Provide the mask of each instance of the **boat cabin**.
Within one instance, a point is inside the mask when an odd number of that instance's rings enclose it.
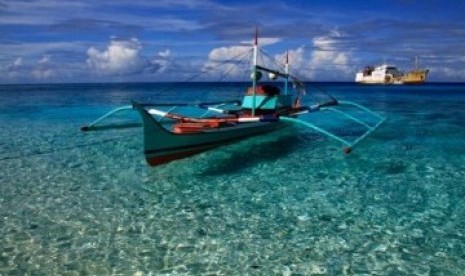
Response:
[[[366,75],[370,75],[384,77],[389,75],[395,78],[401,76],[402,74],[398,69],[396,66],[390,65],[384,65],[373,68],[370,69],[373,69],[367,72],[368,74]],[[364,69],[364,73],[366,72]]]
[[[403,74],[396,66],[392,65],[387,65],[385,64],[380,66],[375,67],[371,66],[367,66],[362,70],[356,74],[355,82],[364,83],[377,83],[382,84],[391,83],[395,83],[399,82]]]
[[[257,85],[255,91],[255,101],[254,98],[253,91],[253,87],[248,87],[246,94],[243,99],[241,107],[246,110],[252,110],[252,108],[255,108],[258,114],[267,114],[275,112],[279,109],[283,107],[292,107],[292,95],[282,95],[280,90],[277,86],[271,85]]]

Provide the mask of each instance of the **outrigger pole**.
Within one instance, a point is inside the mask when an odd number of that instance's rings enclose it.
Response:
[[[345,146],[343,149],[344,153],[349,154],[352,150],[352,148],[366,137],[377,129],[386,119],[378,114],[367,108],[361,105],[348,101],[338,101],[334,99],[330,101],[322,104],[318,104],[311,106],[306,110],[301,113],[302,114],[315,111],[324,110],[333,111],[340,114],[350,120],[356,123],[365,127],[366,131],[356,139],[354,141],[350,141],[334,134],[329,131],[315,125],[307,121],[290,117],[284,116],[280,116],[280,120],[291,123],[295,124],[299,124],[306,127],[314,130],[334,140],[341,142]],[[377,123],[371,125],[364,121],[359,119],[354,116],[342,111],[332,107],[333,106],[338,106],[343,105],[353,106],[369,114],[378,119]]]
[[[102,116],[97,119],[88,125],[86,126],[81,127],[81,131],[103,130],[114,128],[123,128],[134,127],[143,126],[139,123],[127,124],[114,125],[116,124],[111,125],[101,126],[96,126],[97,124],[116,113],[127,110],[132,110],[134,106],[130,105],[125,105],[127,106],[122,106],[118,108],[114,109]]]

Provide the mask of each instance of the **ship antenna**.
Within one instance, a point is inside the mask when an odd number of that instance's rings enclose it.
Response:
[[[258,44],[258,26],[256,26],[255,29],[255,35],[254,46],[257,46]]]

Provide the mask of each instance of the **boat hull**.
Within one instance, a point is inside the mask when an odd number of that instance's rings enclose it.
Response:
[[[423,69],[425,70],[414,70],[407,73],[403,76],[401,80],[403,83],[404,84],[421,84],[425,82],[429,71],[428,69]]]
[[[176,133],[167,129],[150,114],[144,108],[136,107],[143,119],[144,139],[144,153],[148,164],[154,166],[170,162],[174,160],[180,159],[243,139],[253,136],[270,132],[280,129],[288,125],[284,122],[277,121],[273,122],[264,122],[242,123],[229,126],[214,128],[210,128],[194,133]]]
[[[355,82],[362,84],[371,84],[369,85],[378,84],[421,84],[425,82],[427,78],[429,71],[428,69],[416,69],[408,72],[404,74],[399,71],[391,71],[391,73],[387,73],[387,68],[394,68],[396,67],[383,65],[385,66],[376,67],[376,68],[373,72],[369,71],[370,72],[362,71],[357,73],[355,78]]]

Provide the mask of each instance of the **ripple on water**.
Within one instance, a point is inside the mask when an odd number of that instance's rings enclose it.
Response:
[[[146,275],[150,274],[195,275],[360,275],[364,274],[417,275],[461,275],[465,269],[463,258],[465,243],[463,232],[465,204],[463,205],[465,169],[463,129],[458,126],[460,112],[452,116],[432,114],[422,117],[408,104],[400,101],[392,105],[386,103],[389,120],[382,128],[356,147],[350,155],[342,155],[340,146],[312,133],[299,132],[297,136],[269,136],[248,140],[155,168],[146,166],[142,152],[142,137],[140,131],[97,133],[90,135],[75,132],[77,121],[67,121],[64,113],[48,114],[47,120],[36,120],[36,124],[27,123],[31,118],[26,118],[15,128],[7,127],[9,122],[0,117],[0,125],[5,131],[0,133],[0,158],[18,153],[18,157],[2,161],[0,175],[0,274]],[[428,107],[426,112],[440,113],[447,109],[448,103]],[[85,116],[78,109],[72,111],[75,116]],[[82,145],[75,148],[66,148],[70,145]]]

